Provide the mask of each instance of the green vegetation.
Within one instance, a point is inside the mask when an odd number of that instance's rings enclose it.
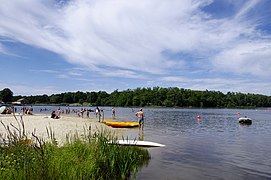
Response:
[[[12,101],[13,93],[9,88],[6,88],[1,91],[0,92],[0,102],[2,100],[4,102],[11,102]]]
[[[120,91],[116,90],[110,94],[104,91],[94,92],[69,92],[58,94],[47,95],[27,96],[14,96],[13,99],[15,101],[21,98],[25,98],[27,104],[60,104],[64,105],[69,104],[88,104],[102,106],[118,106],[122,107],[139,106],[151,106],[174,107],[198,107],[205,108],[203,107],[212,108],[244,108],[267,107],[271,107],[271,96],[262,95],[258,94],[245,94],[238,92],[229,92],[225,94],[219,91],[199,91],[193,90],[174,87],[166,88],[155,87],[153,88],[139,88],[132,90],[129,89],[124,91]],[[1,95],[0,98],[1,101]]]
[[[0,146],[0,179],[4,179],[8,180],[15,179],[63,179],[67,180],[82,179],[127,179],[132,171],[135,178],[138,169],[149,161],[150,157],[147,150],[134,147],[128,147],[107,143],[110,141],[115,139],[107,132],[97,133],[91,133],[89,128],[81,138],[76,134],[72,136],[67,135],[67,143],[59,147],[53,135],[54,133],[49,129],[47,129],[48,135],[52,140],[49,142],[45,142],[32,133],[32,137],[30,141],[25,134],[23,121],[20,121],[21,127],[16,127],[11,124],[17,131],[12,131],[10,127],[3,124],[7,132],[7,139],[0,137],[5,145]]]

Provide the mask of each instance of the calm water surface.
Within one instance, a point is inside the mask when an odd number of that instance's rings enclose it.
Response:
[[[212,109],[169,109],[163,108],[159,109],[145,108],[145,124],[143,134],[136,128],[128,131],[127,135],[131,138],[142,138],[147,141],[153,141],[167,145],[161,148],[150,148],[151,160],[147,166],[142,168],[137,175],[137,179],[189,179],[228,179],[232,180],[249,179],[271,179],[271,109],[260,110]],[[134,114],[136,109],[126,108],[116,108],[117,118],[120,120],[135,120]],[[237,112],[241,112],[241,116],[247,116],[253,119],[252,125],[248,126],[240,125],[238,122]],[[104,107],[105,113],[105,117],[110,117],[111,111],[111,107]],[[197,120],[197,115],[201,115],[201,119]]]
[[[271,110],[243,110],[211,109],[145,109],[146,116],[146,120],[144,132],[144,140],[150,140],[161,143],[166,144],[166,147],[160,148],[150,149],[152,158],[148,166],[141,169],[138,175],[138,179],[239,179],[271,179]],[[250,117],[254,120],[251,126],[243,126],[238,124],[237,110],[241,115]],[[196,120],[199,114],[201,117],[200,121]]]

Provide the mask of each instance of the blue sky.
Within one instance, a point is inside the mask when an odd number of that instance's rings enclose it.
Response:
[[[60,0],[11,0],[0,4],[0,69],[2,78],[0,78],[0,89],[9,88],[13,91],[14,95],[37,95],[81,91],[98,91],[103,90],[109,92],[116,90],[134,89],[138,87],[177,87],[198,90],[212,90],[226,92],[238,92],[271,95],[271,4],[271,0],[167,0],[72,0],[68,1]]]

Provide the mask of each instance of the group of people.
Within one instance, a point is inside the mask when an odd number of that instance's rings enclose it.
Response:
[[[51,117],[51,118],[55,119],[59,119],[60,117],[61,111],[59,107],[56,112],[55,110],[52,110]]]
[[[137,112],[135,114],[136,116],[140,126],[142,126],[144,123],[144,113],[142,108]],[[53,110],[52,110],[51,114],[51,118],[55,119],[59,119],[60,118],[60,114],[62,113],[60,108],[58,108],[57,111]],[[96,107],[94,113],[95,111],[96,118],[99,118],[99,123],[101,119],[101,113],[103,113],[103,109],[100,109],[98,106]],[[84,112],[87,112],[87,117],[89,117],[89,112],[91,112],[91,110],[87,110],[82,108],[81,111],[77,112],[79,117],[83,117]],[[113,106],[111,110],[112,112],[112,118],[115,119],[116,115],[116,111],[114,107]]]
[[[51,118],[58,119],[59,119],[61,114],[70,114],[71,112],[78,115],[78,117],[80,117],[84,118],[85,111],[86,113],[86,117],[90,118],[89,117],[90,112],[95,112],[97,118],[97,115],[95,111],[90,109],[82,108],[80,110],[76,109],[72,109],[72,110],[69,108],[64,109],[66,110],[62,109],[61,111],[60,107],[56,110],[52,109],[51,114]],[[46,111],[42,109],[40,109],[40,112],[44,111]],[[48,110],[50,109],[46,109],[47,112],[47,110]]]
[[[3,106],[6,107],[4,111],[3,110],[2,114],[8,114],[17,113],[17,112],[22,115],[33,115],[33,108],[32,106],[28,107],[22,106],[24,107],[19,108],[19,112],[17,109],[19,107],[16,107],[12,105],[11,106],[9,105],[7,106]]]
[[[23,114],[21,115],[33,115],[33,107],[32,106],[28,107],[23,106],[22,108],[21,106],[21,112],[19,112]],[[15,114],[17,112],[17,108],[16,107],[13,107],[14,109]]]

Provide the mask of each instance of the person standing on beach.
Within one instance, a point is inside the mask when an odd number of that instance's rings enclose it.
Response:
[[[31,105],[29,109],[30,114],[33,114],[33,107]]]
[[[86,109],[86,114],[87,118],[89,118],[89,114],[91,110],[90,109]]]
[[[97,118],[99,114],[100,117],[100,110],[98,106],[97,106],[95,110],[96,119]]]
[[[101,111],[98,106],[97,106],[95,110],[96,117],[96,119],[98,115],[99,121],[100,123],[101,119]]]
[[[112,118],[114,119],[115,118],[115,114],[116,112],[114,107],[112,107]]]
[[[144,124],[144,113],[142,109],[141,109],[136,113],[136,117],[138,118],[138,120],[140,126]]]
[[[61,111],[59,106],[56,113],[56,115],[59,119],[60,117]]]
[[[85,110],[82,108],[81,109],[80,114],[81,112],[81,117],[83,118]]]

